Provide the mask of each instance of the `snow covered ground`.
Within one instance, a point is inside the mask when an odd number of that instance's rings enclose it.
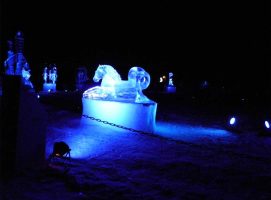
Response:
[[[75,112],[65,109],[59,109],[49,106],[47,110],[49,114],[49,125],[47,129],[46,152],[46,158],[52,152],[54,141],[64,141],[70,146],[72,159],[66,163],[66,167],[59,161],[52,162],[49,167],[37,172],[24,172],[9,182],[1,186],[4,199],[36,200],[59,199],[129,199],[133,200],[140,199],[187,199],[191,200],[204,199],[271,199],[271,137],[261,137],[252,130],[246,130],[241,133],[228,132],[219,119],[220,116],[206,117],[194,110],[182,112],[164,104],[158,105],[156,134],[143,134],[129,131],[96,122],[86,124],[86,119],[82,119],[80,112]]]

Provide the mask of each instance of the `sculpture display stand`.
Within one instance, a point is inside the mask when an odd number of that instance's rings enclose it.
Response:
[[[99,65],[92,80],[96,82],[102,79],[101,86],[97,86],[87,90],[83,93],[82,102],[83,106],[82,121],[89,124],[98,123],[97,121],[89,119],[90,117],[111,123],[140,131],[149,132],[153,133],[155,130],[155,121],[156,117],[157,103],[147,98],[142,92],[142,90],[147,88],[150,83],[150,76],[143,68],[137,67],[132,67],[128,74],[128,80],[121,80],[121,77],[113,67],[109,65]]]
[[[43,91],[46,92],[55,92],[56,90],[56,84],[50,83],[44,83],[43,86]]]
[[[92,99],[84,98],[82,99],[83,107],[83,115],[90,116],[105,121],[126,127],[127,128],[131,128],[137,130],[151,133],[155,132],[155,123],[156,117],[157,103],[152,101],[147,103],[133,103],[117,101],[96,100]],[[91,120],[87,118],[83,118],[84,122],[88,124],[94,123],[98,123],[98,122]],[[105,124],[99,123],[103,126]]]
[[[176,87],[174,86],[167,86],[166,88],[166,92],[169,93],[176,93]]]

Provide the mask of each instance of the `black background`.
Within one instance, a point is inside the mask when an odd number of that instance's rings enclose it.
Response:
[[[173,71],[176,85],[194,86],[204,80],[208,80],[213,85],[225,85],[231,88],[243,90],[249,92],[270,90],[270,65],[270,4],[266,2],[250,2],[228,1],[224,2],[212,1],[207,2],[185,1],[172,4],[164,2],[148,3],[141,3],[137,1],[125,2],[127,3],[84,1],[10,1],[4,0],[1,4],[1,56],[2,60],[6,58],[6,40],[14,38],[16,31],[21,30],[25,38],[25,54],[32,70],[32,81],[38,85],[42,83],[41,73],[45,63],[57,63],[59,71],[59,82],[68,87],[74,79],[76,66],[85,65],[90,71],[90,77],[98,64],[109,64],[115,67],[123,79],[127,78],[128,71],[133,65],[141,66],[149,72],[153,78],[152,84],[157,83],[160,75],[167,75],[168,71]]]

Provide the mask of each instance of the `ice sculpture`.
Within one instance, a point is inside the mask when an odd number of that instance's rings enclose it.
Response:
[[[58,76],[57,73],[57,69],[55,64],[52,65],[50,65],[49,68],[49,70],[47,66],[44,67],[44,69],[43,74],[42,74],[44,82],[43,86],[43,90],[46,91],[50,92],[55,91],[56,91],[56,81]]]
[[[44,67],[43,76],[44,83],[46,84],[48,80],[48,68],[46,67]]]
[[[133,129],[153,133],[155,130],[155,122],[157,106],[156,102],[149,99],[141,92],[148,87],[150,83],[150,76],[142,67],[132,67],[128,73],[128,80],[122,80],[121,77],[113,67],[109,65],[99,65],[94,74],[93,81],[97,82],[101,81],[101,85],[86,90],[83,94],[82,103],[83,107],[82,114],[82,122],[88,124],[99,123],[87,118],[92,117],[109,122],[107,124],[114,124]]]
[[[57,69],[55,65],[50,71],[49,69],[49,78],[52,82],[54,85],[56,83],[57,77]]]
[[[165,88],[166,92],[171,93],[175,93],[176,92],[176,88],[173,83],[173,73],[171,72],[170,71],[168,77],[169,81],[168,79],[168,84]]]
[[[129,71],[128,76],[128,80],[122,80],[120,75],[118,73],[112,66],[108,65],[99,65],[95,72],[93,79],[94,82],[99,82],[101,79],[101,86],[97,86],[89,89],[84,92],[83,95],[84,98],[99,99],[113,100],[120,101],[126,101],[140,103],[147,102],[151,101],[144,95],[142,91],[148,87],[150,83],[150,76],[143,68],[139,67],[132,67]]]
[[[22,70],[22,74],[23,80],[24,85],[31,87],[29,88],[34,88],[32,82],[30,81],[31,73],[30,75],[30,70],[28,70],[28,71],[23,68]]]
[[[168,85],[170,86],[174,86],[173,81],[173,73],[171,71],[169,74],[169,81]]]
[[[30,76],[31,76],[30,72],[30,68],[28,63],[26,59],[23,54],[24,39],[23,36],[22,32],[18,31],[15,36],[15,52],[14,50],[13,43],[12,41],[8,41],[8,47],[7,58],[4,62],[5,72],[6,75],[17,76],[22,76],[22,80],[24,84],[33,88],[33,85],[30,80]]]
[[[8,50],[7,54],[8,58],[4,61],[5,73],[8,75],[22,75],[22,70],[24,67],[24,70],[28,70],[29,68],[28,64],[23,54],[23,50],[24,40],[23,35],[19,30],[16,34],[15,39],[15,53],[14,50],[13,43],[12,41],[8,41]]]

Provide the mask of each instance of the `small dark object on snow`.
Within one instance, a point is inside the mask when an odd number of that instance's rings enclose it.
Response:
[[[64,142],[55,142],[54,145],[53,153],[50,155],[49,160],[50,162],[52,158],[57,158],[70,159],[70,152],[71,150],[68,145]]]

